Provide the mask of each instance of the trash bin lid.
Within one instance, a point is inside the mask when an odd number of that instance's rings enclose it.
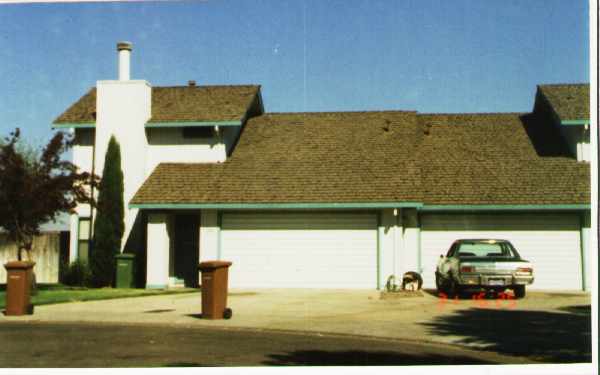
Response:
[[[115,255],[115,258],[120,259],[131,259],[135,258],[135,254],[129,253],[122,253]]]
[[[207,269],[212,269],[226,267],[228,267],[233,263],[228,261],[223,261],[215,260],[213,261],[209,261],[201,262],[198,267],[200,270]]]
[[[31,268],[36,264],[35,262],[27,261],[10,261],[6,263],[5,262],[4,267],[7,269],[27,269]]]

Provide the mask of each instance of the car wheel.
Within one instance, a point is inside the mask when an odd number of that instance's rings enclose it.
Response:
[[[436,272],[435,277],[435,282],[438,293],[444,293],[443,282],[440,275]]]
[[[525,297],[526,293],[525,285],[515,285],[513,289],[515,297],[515,298],[520,299]]]
[[[447,283],[447,292],[448,298],[454,298],[458,296],[460,291],[459,286],[453,278],[451,275]]]

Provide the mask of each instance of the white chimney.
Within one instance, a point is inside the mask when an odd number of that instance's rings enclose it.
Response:
[[[132,43],[130,42],[123,41],[117,43],[118,59],[119,59],[118,63],[119,67],[118,77],[119,81],[126,81],[130,80],[130,58],[132,47]]]

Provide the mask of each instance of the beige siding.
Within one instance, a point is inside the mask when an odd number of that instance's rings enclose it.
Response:
[[[36,275],[36,279],[38,283],[54,283],[58,282],[60,243],[60,235],[57,231],[56,233],[44,233],[34,239],[33,250],[31,253],[31,260],[36,263],[34,270]],[[13,261],[17,259],[17,248],[15,244],[9,241],[6,234],[0,234],[0,261],[3,265],[9,261]],[[6,269],[1,266],[0,273],[0,283],[6,283]],[[27,255],[24,251],[23,256],[27,261]]]

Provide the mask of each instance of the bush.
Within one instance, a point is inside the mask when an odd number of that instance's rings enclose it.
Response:
[[[92,272],[92,281],[95,287],[112,286],[115,274],[114,256],[120,252],[122,239],[124,231],[124,203],[123,194],[124,190],[123,173],[121,167],[121,159],[120,146],[113,135],[110,139],[106,153],[102,177],[98,190],[97,213],[94,225],[94,236],[90,256],[90,264]]]
[[[91,286],[92,278],[92,274],[90,268],[86,262],[78,259],[65,267],[65,271],[61,283],[71,286],[79,286],[86,287]]]

